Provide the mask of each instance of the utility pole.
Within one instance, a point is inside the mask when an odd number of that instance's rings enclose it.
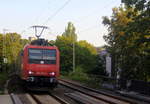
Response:
[[[77,37],[76,39],[76,34],[74,34],[73,37],[73,72],[75,72],[76,65],[75,62],[76,64],[75,57],[76,59],[75,54],[75,44]],[[80,33],[78,32],[77,32],[78,34]]]
[[[73,72],[75,72],[75,37],[73,37]]]
[[[6,38],[6,31],[8,31],[8,29],[3,29],[3,67],[5,68],[2,68],[6,70],[6,65],[8,61],[6,55],[6,49],[5,44],[6,46],[5,42]]]

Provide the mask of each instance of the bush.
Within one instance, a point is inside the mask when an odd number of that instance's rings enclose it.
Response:
[[[77,67],[73,72],[69,72],[67,76],[66,74],[66,72],[64,76],[61,76],[61,78],[68,79],[70,79],[78,82],[86,85],[93,88],[97,88],[101,85],[99,85],[101,81],[101,79],[97,79],[94,77],[92,77],[85,73],[82,67],[81,66],[77,66]]]
[[[0,92],[1,94],[4,90],[4,86],[8,78],[7,74],[5,73],[0,73]]]
[[[84,73],[82,67],[78,66],[73,72],[70,72],[68,76],[70,79],[79,81],[84,82],[88,80],[88,77],[86,73]]]

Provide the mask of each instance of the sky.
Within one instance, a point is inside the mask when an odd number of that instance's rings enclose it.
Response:
[[[68,22],[72,22],[76,28],[76,32],[78,36],[78,40],[85,40],[94,45],[95,46],[101,46],[105,44],[106,44],[103,38],[103,35],[107,34],[107,29],[102,23],[102,17],[105,16],[111,17],[112,13],[112,8],[114,7],[118,7],[120,4],[121,0],[68,0],[16,0],[0,0],[0,32],[3,33],[3,29],[7,29],[6,33],[7,32],[16,32],[21,34],[23,39],[24,38],[32,37],[34,36],[34,32],[32,28],[30,28],[31,26],[36,25],[44,25],[49,27],[48,31],[47,29],[42,35],[42,39],[43,38],[50,40],[55,40],[58,34],[59,35],[60,35],[64,32]],[[65,2],[67,4],[64,6]]]

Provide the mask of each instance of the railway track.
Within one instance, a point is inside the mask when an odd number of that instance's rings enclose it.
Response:
[[[37,104],[70,104],[64,100],[56,95],[52,94],[53,93],[49,93],[46,95],[39,95],[35,94],[37,95],[33,94],[30,94],[32,98],[36,101]]]
[[[23,103],[19,98],[18,96],[12,93],[13,94],[10,94],[11,99],[13,103],[14,104],[23,104]]]
[[[23,94],[23,96],[16,97],[18,96],[16,95],[11,95],[11,97],[13,101],[14,104],[73,104],[69,101],[72,100],[80,104],[142,104],[133,100],[125,99],[122,97],[111,94],[106,93],[95,90],[81,85],[77,83],[74,83],[70,81],[59,79],[59,85],[63,86],[61,87],[57,87],[59,88],[50,92],[40,93],[31,93]],[[21,100],[18,99],[22,98],[21,99]],[[61,93],[56,93],[59,92]],[[63,95],[65,96],[60,96]],[[23,101],[22,99],[23,97]],[[145,104],[144,102],[143,104]]]
[[[70,104],[58,96],[54,94],[50,93],[49,94],[49,95],[56,99],[58,101],[62,104]]]
[[[86,103],[91,104],[100,104],[98,103],[103,104],[139,104],[136,101],[127,99],[117,96],[111,94],[107,94],[103,92],[98,91],[84,86],[82,86],[76,83],[73,83],[70,81],[59,79],[59,84],[63,86],[67,87],[75,91],[76,92],[64,94],[67,96],[75,100],[81,102],[79,103],[88,104]],[[89,100],[86,99],[91,99]]]
[[[51,93],[43,94],[38,94],[28,93],[30,94],[25,94],[21,97],[16,96],[18,95],[12,94],[11,95],[11,99],[12,97],[13,104],[69,104],[69,103],[59,97],[58,96]]]

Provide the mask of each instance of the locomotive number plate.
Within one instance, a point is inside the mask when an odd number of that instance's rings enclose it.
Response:
[[[45,72],[36,72],[36,74],[45,74]]]

